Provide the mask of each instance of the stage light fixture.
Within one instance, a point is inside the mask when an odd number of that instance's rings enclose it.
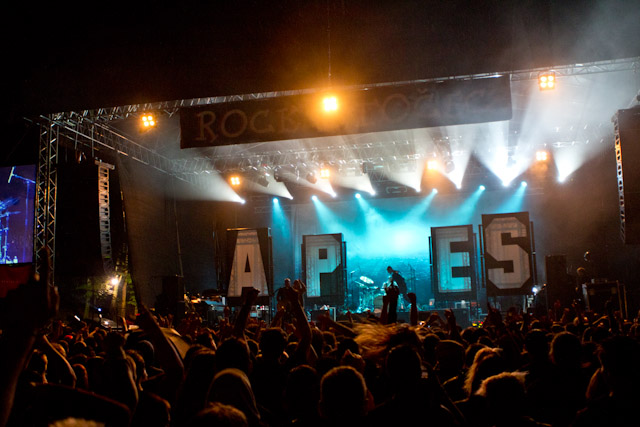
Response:
[[[153,115],[151,114],[146,114],[141,117],[143,127],[148,128],[154,127],[156,126],[156,122]]]
[[[556,83],[556,79],[555,72],[550,71],[540,74],[538,77],[538,81],[540,91],[555,89]]]
[[[318,199],[319,198],[315,195],[314,195],[310,198],[314,201],[317,201]]]
[[[258,172],[256,172],[252,177],[251,175],[251,180],[255,182],[261,186],[265,188],[269,186],[269,182],[267,178],[267,174]]]
[[[315,184],[317,181],[317,176],[312,172],[308,172],[306,176],[306,180],[312,184]]]
[[[480,185],[479,188],[480,191],[483,191],[487,188],[483,185]]]
[[[541,150],[536,152],[536,161],[541,162],[545,162],[548,160],[549,156],[547,151]]]
[[[323,179],[329,179],[331,176],[331,172],[329,168],[322,168],[320,171],[320,178]]]
[[[273,203],[277,205],[278,203],[279,205],[279,201],[278,198],[273,197],[275,198],[273,198]]]
[[[432,159],[427,161],[427,169],[430,170],[436,170],[438,166],[438,162],[436,160]]]
[[[361,199],[361,197],[362,197],[360,193],[356,193],[355,196],[356,199]]]
[[[282,168],[279,167],[274,170],[274,180],[277,182],[284,182],[284,179],[283,172]]]
[[[432,191],[433,194],[437,194],[438,192],[439,191],[435,188],[433,188]]]
[[[229,177],[229,182],[232,186],[236,187],[240,185],[241,184],[241,180],[240,176],[236,175],[233,175]]]
[[[522,187],[526,187],[528,185],[526,181],[522,181],[521,184]]]
[[[325,97],[324,97],[322,102],[324,111],[328,113],[334,112],[338,110],[338,100],[336,96],[327,96]]]
[[[455,170],[455,166],[454,162],[450,159],[448,159],[445,163],[445,172],[448,174],[454,171]]]

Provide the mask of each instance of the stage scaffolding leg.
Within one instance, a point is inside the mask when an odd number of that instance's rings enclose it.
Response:
[[[59,133],[59,128],[50,117],[40,124],[39,141],[38,164],[36,187],[34,231],[34,259],[37,272],[40,259],[40,253],[45,248],[49,250],[51,270],[51,282],[54,283],[55,271],[55,236],[56,214],[57,180],[58,147]]]

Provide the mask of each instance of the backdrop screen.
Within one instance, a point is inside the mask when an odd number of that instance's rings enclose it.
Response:
[[[1,167],[0,172],[0,264],[31,263],[33,254],[33,230],[36,165],[22,165],[21,166]]]

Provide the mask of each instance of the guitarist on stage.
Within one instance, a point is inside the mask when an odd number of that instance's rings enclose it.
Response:
[[[405,303],[409,302],[406,296],[407,290],[406,282],[402,275],[396,270],[394,270],[391,266],[387,266],[387,271],[390,275],[387,281],[387,286],[391,286],[393,285],[397,286],[400,294],[403,298],[402,306],[404,307]]]

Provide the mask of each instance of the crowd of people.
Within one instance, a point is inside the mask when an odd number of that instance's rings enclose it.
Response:
[[[474,426],[639,426],[637,404],[640,400],[640,319],[627,320],[608,307],[605,313],[584,312],[578,305],[566,308],[559,319],[552,314],[537,317],[511,310],[504,314],[491,306],[481,327],[461,328],[449,309],[443,318],[434,312],[420,322],[414,294],[409,292],[410,322],[398,322],[396,310],[399,292],[388,291],[380,316],[349,314],[340,322],[323,313],[314,322],[306,317],[298,291],[292,286],[280,295],[283,303],[269,323],[249,316],[258,294],[256,290],[247,293],[242,307],[211,325],[193,311],[178,322],[140,306],[135,322],[120,330],[108,330],[81,320],[63,321],[57,317],[57,290],[50,286],[46,266],[41,267],[41,276],[7,294],[1,319],[0,360],[1,409],[0,426],[324,426],[393,425]]]

